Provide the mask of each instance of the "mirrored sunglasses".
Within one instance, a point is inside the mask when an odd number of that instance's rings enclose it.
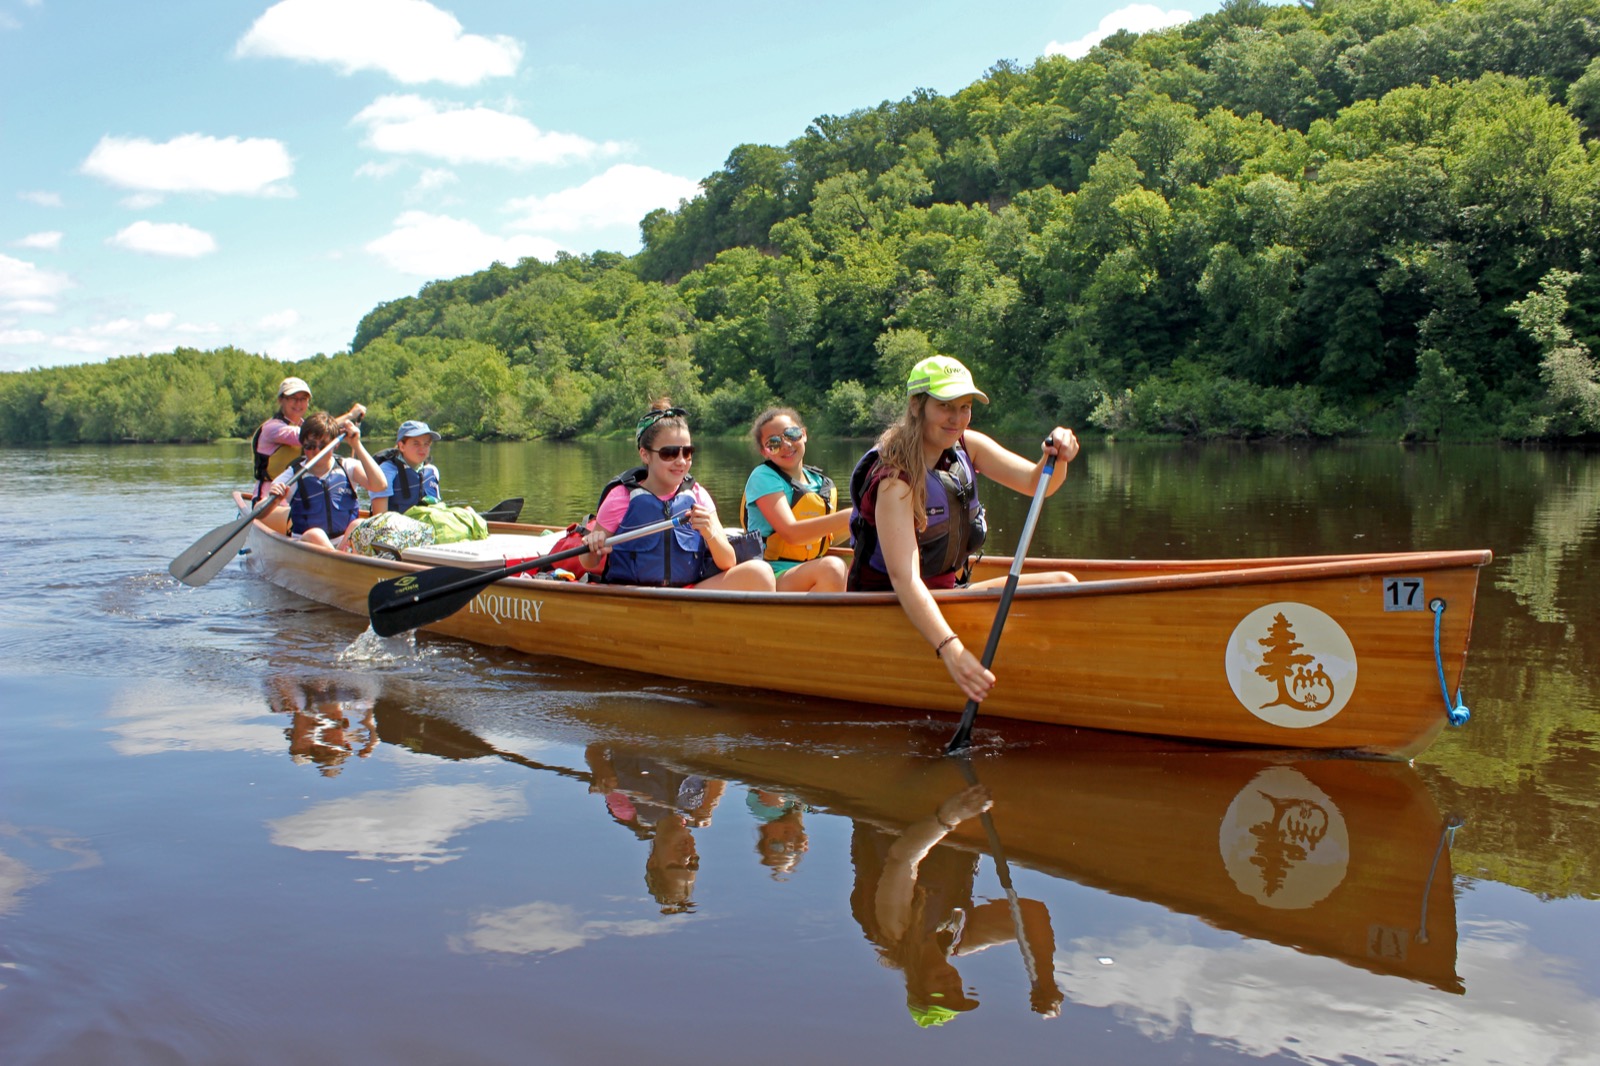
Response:
[[[805,436],[805,428],[798,426],[791,426],[782,431],[781,435],[773,435],[766,438],[765,447],[769,450],[776,450],[786,441],[791,444],[798,444]]]

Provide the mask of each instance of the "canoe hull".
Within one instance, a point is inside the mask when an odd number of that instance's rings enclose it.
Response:
[[[1438,666],[1453,694],[1464,670],[1479,571],[1491,553],[1473,551],[1265,560],[1157,563],[1029,560],[1028,569],[1067,568],[1080,577],[1080,584],[1017,590],[994,667],[999,682],[981,710],[984,716],[1247,745],[1347,750],[1408,757],[1427,747],[1447,722]],[[610,587],[516,577],[489,586],[469,606],[428,629],[475,643],[686,680],[730,684],[916,710],[959,713],[965,701],[890,594],[821,595],[759,594]],[[251,567],[282,588],[364,617],[372,584],[419,567],[310,548],[256,524],[249,540]],[[969,646],[982,648],[998,606],[998,591],[964,590],[937,594],[946,618]],[[1436,660],[1434,599],[1444,602]]]

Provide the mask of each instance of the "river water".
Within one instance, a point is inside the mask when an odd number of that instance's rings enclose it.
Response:
[[[1036,555],[1192,557],[1488,547],[1497,559],[1483,574],[1463,696],[1473,716],[1411,764],[1188,749],[1172,743],[985,724],[971,768],[995,801],[979,815],[958,762],[938,756],[953,723],[608,671],[433,639],[375,642],[360,620],[281,592],[234,563],[200,590],[168,578],[169,560],[231,513],[223,494],[246,468],[243,445],[8,450],[0,549],[0,1061],[7,1064],[442,1063],[1182,1062],[1600,1063],[1600,628],[1600,455],[1502,448],[1133,446],[1091,441],[1040,523]],[[597,486],[630,458],[624,444],[441,444],[447,497],[488,505],[522,495],[531,520],[567,522],[590,508]],[[696,472],[729,514],[753,459],[737,442],[703,442]],[[1009,551],[1026,507],[1022,498],[991,500],[992,544]],[[844,482],[860,442],[817,442],[810,455]]]

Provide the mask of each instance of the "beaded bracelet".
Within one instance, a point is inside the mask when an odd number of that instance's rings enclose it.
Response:
[[[942,651],[949,643],[957,639],[957,635],[953,633],[941,641],[936,647],[935,652],[936,658],[942,659]]]

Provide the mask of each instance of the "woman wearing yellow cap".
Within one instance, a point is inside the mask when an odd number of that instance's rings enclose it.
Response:
[[[848,581],[851,590],[895,592],[910,621],[930,644],[966,697],[981,702],[995,683],[995,677],[963,643],[947,622],[929,590],[953,588],[964,582],[971,555],[981,546],[984,534],[983,511],[978,499],[977,473],[1027,496],[1032,494],[1048,457],[1058,458],[1046,494],[1056,492],[1080,446],[1072,430],[1057,425],[1046,438],[1039,460],[1034,463],[970,428],[974,400],[989,403],[965,366],[948,356],[933,356],[919,362],[909,373],[907,409],[857,465],[851,484],[855,554]],[[1072,576],[1060,571],[1021,575],[1022,584],[1071,582]],[[1004,577],[972,587],[1003,584]]]
[[[302,379],[291,376],[282,380],[277,393],[278,411],[260,425],[251,440],[255,482],[253,500],[259,500],[267,490],[268,485],[302,454],[300,442],[300,428],[307,415],[311,400],[311,387]],[[334,421],[359,420],[367,411],[362,404],[354,404],[349,411]]]

